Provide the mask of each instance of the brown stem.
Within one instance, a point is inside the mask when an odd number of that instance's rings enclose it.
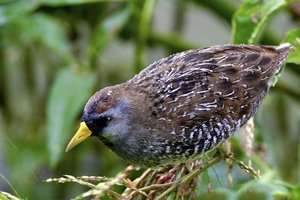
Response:
[[[174,182],[170,188],[169,188],[159,196],[155,199],[157,200],[161,200],[165,198],[165,197],[179,186],[182,184],[184,184],[190,182],[193,178],[197,176],[202,172],[218,162],[223,159],[222,155],[218,154],[218,155],[209,161],[204,165],[197,169],[191,173],[181,178]]]

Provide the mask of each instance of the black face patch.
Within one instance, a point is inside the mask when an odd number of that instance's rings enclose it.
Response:
[[[92,136],[99,136],[104,128],[105,128],[110,120],[110,117],[99,116],[92,118],[90,118],[88,119],[83,116],[82,119],[82,121],[84,121],[89,129],[91,130],[92,134]]]

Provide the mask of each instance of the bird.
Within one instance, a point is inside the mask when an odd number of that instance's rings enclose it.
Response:
[[[79,129],[68,145],[66,151],[68,151],[89,137],[95,136],[120,157],[131,165],[143,167],[157,167],[169,164],[182,163],[196,159],[204,153],[215,148],[224,142],[248,121],[255,114],[272,84],[276,75],[282,70],[286,59],[292,47],[289,43],[284,43],[278,46],[260,45],[239,45],[231,44],[219,45],[181,52],[159,60],[153,63],[129,80],[120,84],[106,87],[97,92],[89,99],[84,108]]]

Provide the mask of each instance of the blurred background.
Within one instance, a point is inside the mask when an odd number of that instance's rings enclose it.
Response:
[[[236,39],[237,32],[243,31],[236,23],[234,28],[232,21],[234,14],[238,16],[243,10],[244,3],[239,0],[179,0],[135,1],[59,0],[0,0],[0,191],[6,191],[20,198],[29,199],[70,199],[86,189],[82,186],[70,183],[66,184],[44,183],[47,178],[70,174],[75,176],[90,175],[113,176],[128,166],[96,139],[89,139],[68,153],[64,152],[66,146],[78,127],[83,106],[92,94],[103,87],[126,81],[152,62],[173,53],[189,49],[228,43],[249,43],[245,41]],[[220,164],[206,174],[203,179],[212,183],[212,188],[221,189],[228,199],[232,193],[241,193],[252,184],[257,187],[259,192],[268,197],[273,190],[279,194],[286,193],[294,198],[299,197],[300,167],[300,146],[299,142],[300,124],[300,66],[290,62],[286,67],[280,80],[267,97],[257,115],[254,151],[254,160],[264,177],[260,182],[253,180],[234,167],[234,188],[226,184],[226,165]],[[290,2],[275,9],[255,43],[277,45],[286,38],[287,30],[299,27],[300,11],[300,2]],[[241,151],[241,136],[238,132],[232,139],[233,147]],[[207,186],[199,189],[199,198],[207,195]],[[253,23],[260,17],[252,14]],[[273,0],[274,5],[285,1]],[[255,3],[264,1],[244,1]]]

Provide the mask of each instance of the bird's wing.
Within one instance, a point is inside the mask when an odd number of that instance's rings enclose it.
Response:
[[[176,123],[183,127],[191,127],[196,124],[210,120],[211,121],[219,122],[228,116],[234,120],[244,119],[238,123],[243,124],[256,110],[269,87],[270,80],[279,69],[284,59],[287,55],[290,47],[282,48],[278,48],[271,46],[229,45],[223,45],[197,50],[193,50],[176,54],[158,61],[152,64],[133,79],[147,94],[153,103],[153,114],[165,120]]]

